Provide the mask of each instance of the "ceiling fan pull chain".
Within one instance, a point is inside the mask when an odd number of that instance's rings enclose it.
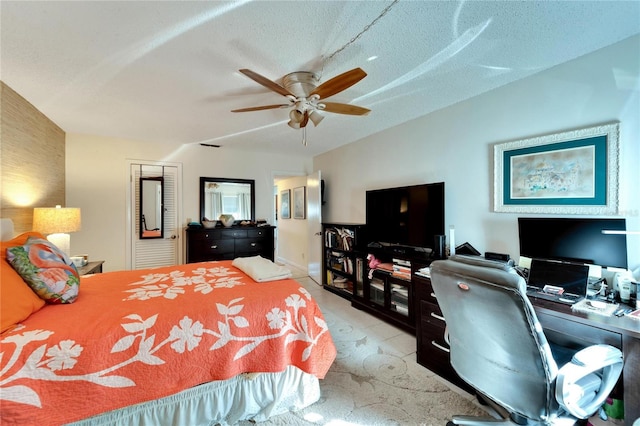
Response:
[[[304,127],[302,128],[303,132],[303,136],[302,141],[303,146],[307,147],[306,132],[306,127]]]
[[[341,47],[335,51],[324,60],[323,58],[321,69],[320,78],[321,80],[324,69],[324,64],[329,61],[337,54],[344,50],[347,47],[352,44],[358,39],[379,21],[399,0],[393,0],[393,2],[386,7],[372,22],[367,25],[356,35]]]

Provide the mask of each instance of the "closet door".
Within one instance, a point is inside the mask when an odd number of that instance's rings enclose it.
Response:
[[[130,165],[131,186],[128,212],[130,212],[128,220],[129,227],[130,253],[128,257],[128,269],[140,269],[174,265],[182,263],[182,256],[180,232],[179,225],[181,221],[180,214],[181,210],[179,193],[181,186],[181,176],[182,172],[180,164],[133,162]],[[140,220],[140,177],[163,177],[164,214],[163,227],[163,238],[140,239],[140,228],[142,224]]]

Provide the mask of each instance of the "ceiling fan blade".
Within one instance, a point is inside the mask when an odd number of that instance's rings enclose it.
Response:
[[[251,107],[233,110],[230,112],[246,112],[263,110],[281,108],[285,108],[290,106],[290,104],[276,104],[274,105],[270,105]]]
[[[361,68],[356,68],[337,76],[321,84],[311,92],[309,96],[317,95],[322,99],[332,96],[352,86],[362,79],[367,75]]]
[[[371,111],[366,108],[348,104],[331,102],[322,102],[325,106],[324,111],[333,113],[353,115],[366,115]]]
[[[248,77],[267,88],[271,90],[284,96],[294,96],[288,90],[269,79],[259,74],[248,69],[240,69],[239,71]]]

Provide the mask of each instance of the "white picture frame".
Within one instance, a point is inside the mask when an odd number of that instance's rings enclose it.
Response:
[[[494,212],[523,213],[582,214],[618,215],[619,171],[619,122],[614,122],[586,128],[503,143],[494,145]]]

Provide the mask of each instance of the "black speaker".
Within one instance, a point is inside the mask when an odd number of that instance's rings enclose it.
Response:
[[[434,246],[433,257],[437,259],[444,259],[445,257],[445,252],[446,236],[444,235],[435,235],[434,238]]]

